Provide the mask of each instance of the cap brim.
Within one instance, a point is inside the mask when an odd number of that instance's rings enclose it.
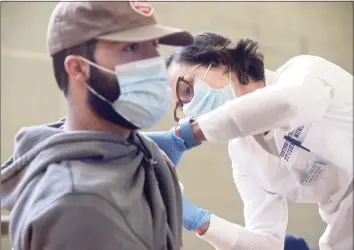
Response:
[[[193,36],[188,32],[180,29],[164,26],[157,24],[148,25],[135,28],[131,29],[103,35],[97,37],[97,39],[112,41],[125,42],[135,43],[154,40],[159,40],[161,44],[167,45],[178,46],[185,46],[193,43]]]

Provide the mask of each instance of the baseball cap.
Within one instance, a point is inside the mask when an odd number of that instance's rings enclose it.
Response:
[[[54,9],[51,15],[49,22],[47,36],[47,45],[51,56],[60,51],[86,42],[93,39],[97,39],[121,42],[140,42],[154,40],[159,40],[161,44],[177,46],[184,46],[193,43],[193,36],[188,32],[180,29],[164,26],[157,23],[153,15],[154,9],[148,2],[144,1],[131,0],[131,1],[108,2],[104,1],[90,1],[78,2],[74,1],[64,2],[59,2]]]

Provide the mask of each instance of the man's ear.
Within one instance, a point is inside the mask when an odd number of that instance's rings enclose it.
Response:
[[[65,69],[69,77],[73,78],[78,82],[86,82],[89,77],[89,65],[82,60],[79,56],[72,55],[68,55],[65,59],[64,63]]]

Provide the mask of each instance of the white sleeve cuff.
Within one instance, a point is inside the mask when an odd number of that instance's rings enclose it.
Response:
[[[268,234],[260,232],[254,231],[249,230],[241,226],[232,223],[213,214],[211,216],[209,228],[205,234],[201,236],[197,234],[198,237],[204,240],[210,244],[216,249],[221,250],[230,250],[234,249],[243,250],[255,249],[260,250],[266,250],[270,249],[275,250],[281,250],[284,246],[284,242]]]
[[[204,240],[215,247],[215,249],[225,250],[228,249],[234,249],[232,248],[236,245],[237,239],[237,234],[238,228],[237,230],[238,225],[236,225],[213,214],[212,214],[210,219],[210,223],[209,227],[207,231],[204,235],[201,236],[197,234],[198,237]]]

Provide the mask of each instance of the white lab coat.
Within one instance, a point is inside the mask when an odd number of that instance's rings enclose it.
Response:
[[[208,141],[222,141],[229,140],[229,154],[232,160],[233,178],[244,204],[245,227],[233,224],[212,214],[209,230],[201,237],[217,249],[278,250],[283,249],[288,216],[287,198],[297,202],[318,204],[321,217],[329,225],[319,241],[320,250],[348,250],[353,248],[353,183],[353,76],[339,67],[319,57],[311,56],[299,56],[290,60],[275,72],[266,72],[266,83],[267,87],[231,101],[219,108],[198,118],[199,125]],[[295,139],[311,152],[289,143],[284,138],[285,134]],[[264,136],[265,131],[271,132]]]

